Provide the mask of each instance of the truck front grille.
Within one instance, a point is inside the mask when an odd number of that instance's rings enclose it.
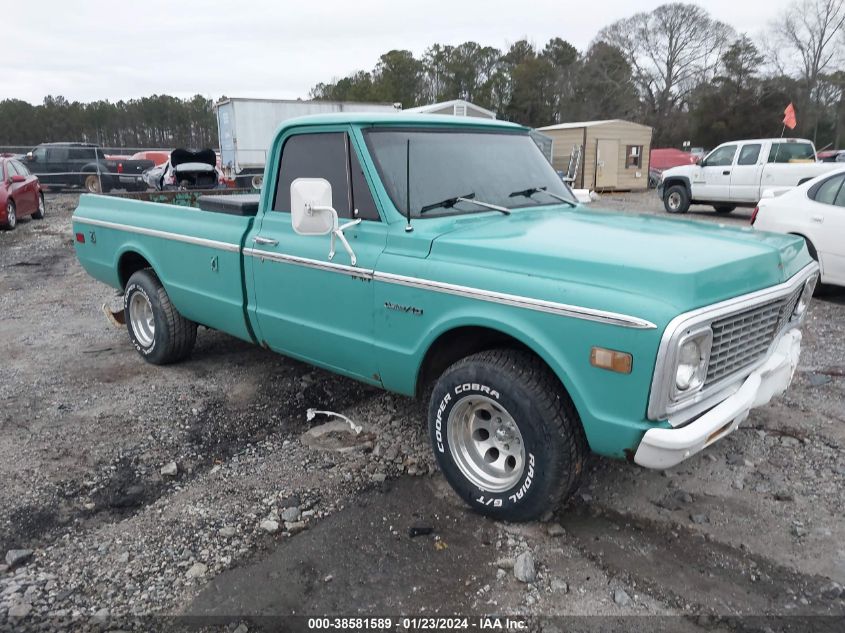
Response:
[[[705,382],[705,387],[736,373],[760,360],[767,352],[775,337],[788,322],[803,289],[803,285],[787,297],[773,301],[718,319],[712,323],[713,339],[710,361]]]

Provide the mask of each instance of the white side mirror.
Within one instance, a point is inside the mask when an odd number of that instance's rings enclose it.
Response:
[[[333,260],[335,253],[335,239],[339,239],[350,258],[352,266],[357,265],[357,259],[343,232],[344,230],[360,223],[362,219],[357,219],[342,226],[338,226],[338,214],[332,206],[332,190],[331,185],[326,179],[318,178],[297,178],[291,184],[291,211],[292,227],[297,234],[310,236],[331,234],[331,242],[328,260]]]
[[[291,198],[291,211],[292,227],[297,234],[304,235],[327,235],[338,229],[338,216],[332,205],[332,190],[331,185],[326,179],[318,178],[297,178],[291,184],[290,192]]]

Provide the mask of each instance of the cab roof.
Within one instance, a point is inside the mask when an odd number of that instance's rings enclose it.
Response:
[[[308,115],[285,120],[279,129],[285,129],[296,126],[352,124],[357,125],[376,125],[427,126],[486,129],[496,129],[527,132],[529,128],[514,123],[486,118],[399,112],[365,112],[361,113],[336,113]]]

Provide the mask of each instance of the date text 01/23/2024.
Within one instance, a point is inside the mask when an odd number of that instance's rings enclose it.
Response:
[[[378,617],[344,617],[336,618],[322,617],[308,618],[308,630],[338,630],[357,631],[374,630],[378,631],[397,630],[406,630],[410,631],[423,630],[435,631],[458,630],[508,630],[521,631],[527,629],[527,621],[519,618],[479,616],[475,617],[404,617],[400,618]]]

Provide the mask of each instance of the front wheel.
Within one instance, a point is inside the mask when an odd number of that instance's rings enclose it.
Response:
[[[528,521],[554,509],[577,488],[588,449],[577,412],[557,379],[539,359],[525,352],[501,349],[482,352],[468,357],[450,366],[436,382],[429,405],[429,432],[438,464],[451,486],[474,510],[497,519],[513,521]]]
[[[664,194],[664,208],[669,213],[686,213],[690,205],[690,198],[686,188],[681,185],[675,185],[668,188]]]
[[[736,208],[736,206],[724,205],[715,205],[714,208],[717,213],[722,214],[727,214],[733,212]]]
[[[38,219],[44,219],[46,213],[46,209],[44,197],[43,193],[39,193],[38,203],[38,207],[36,212],[32,216],[33,218]]]
[[[142,357],[150,363],[160,365],[172,363],[182,360],[190,354],[196,341],[197,325],[180,314],[172,304],[166,291],[152,269],[144,269],[133,274],[128,281],[124,295],[125,320],[131,341]]]

